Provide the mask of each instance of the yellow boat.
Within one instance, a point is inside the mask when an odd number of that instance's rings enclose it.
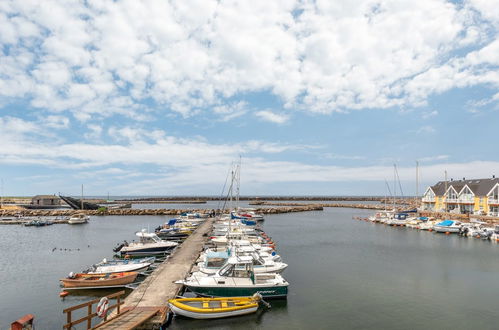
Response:
[[[210,319],[236,316],[253,313],[257,311],[261,297],[258,293],[250,297],[231,297],[209,298],[186,298],[172,299],[168,301],[170,309],[174,314],[197,319]]]

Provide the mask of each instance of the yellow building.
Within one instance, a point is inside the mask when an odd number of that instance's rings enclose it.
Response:
[[[427,188],[422,198],[422,209],[432,211],[450,212],[468,214],[477,214],[499,216],[499,178],[494,178],[488,179],[459,180],[441,181],[434,185]]]

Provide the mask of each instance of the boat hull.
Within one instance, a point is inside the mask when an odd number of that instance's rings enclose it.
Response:
[[[439,232],[443,232],[443,233],[447,232],[452,233],[458,233],[460,229],[459,227],[453,227],[439,226],[435,226],[433,227],[434,231]]]
[[[186,287],[191,291],[200,296],[211,297],[240,297],[251,296],[256,293],[260,293],[264,298],[283,298],[287,297],[288,291],[288,286],[278,286],[254,287],[256,286],[248,287],[240,286],[236,287],[210,286],[203,286],[187,285],[186,283]]]
[[[167,253],[174,249],[176,247],[174,246],[164,246],[160,247],[156,247],[138,248],[124,248],[120,250],[120,254],[123,256],[128,254],[129,255],[135,256],[144,255],[153,255]]]
[[[149,268],[150,264],[131,264],[127,265],[123,265],[103,266],[97,267],[95,271],[90,271],[86,274],[105,274],[110,273],[131,272],[139,272],[147,270]]]
[[[175,315],[179,315],[190,318],[199,319],[213,319],[231,317],[237,316],[244,315],[256,312],[258,308],[258,305],[238,310],[223,312],[214,312],[210,313],[206,312],[196,312],[183,309],[178,307],[170,302],[169,306]]]
[[[97,274],[88,275],[86,274],[82,274],[73,279],[69,278],[59,280],[64,288],[87,287],[106,287],[111,286],[126,285],[134,282],[138,274],[139,273],[133,272],[127,274],[123,276],[106,278]]]

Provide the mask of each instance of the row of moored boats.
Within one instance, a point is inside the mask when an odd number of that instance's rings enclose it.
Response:
[[[463,222],[455,220],[443,220],[430,217],[425,217],[411,216],[411,213],[390,211],[381,211],[367,218],[357,218],[377,223],[385,224],[391,226],[402,226],[421,230],[425,230],[449,234],[458,234],[461,236],[479,238],[485,240],[499,241],[499,226],[492,226],[485,222],[473,219],[468,222]]]
[[[255,312],[261,304],[268,306],[264,299],[275,298],[287,298],[289,284],[281,274],[288,266],[277,253],[275,243],[261,228],[263,217],[251,211],[237,210],[219,217],[215,221],[207,248],[201,253],[193,272],[186,279],[176,282],[184,285],[188,292],[193,293],[195,297],[173,299],[169,301],[170,309],[177,315],[200,319],[208,319],[241,315]]]
[[[176,219],[172,219],[166,224],[157,228],[155,232],[149,232],[144,229],[135,233],[138,240],[130,243],[125,241],[121,243],[114,249],[115,255],[112,260],[105,259],[78,273],[70,273],[68,277],[60,280],[62,286],[65,290],[88,289],[114,288],[121,287],[131,287],[137,279],[139,275],[148,275],[148,270],[154,267],[154,263],[158,261],[162,261],[207,217],[201,214],[196,213],[194,214],[184,214]],[[63,296],[67,295],[67,291],[63,291]]]

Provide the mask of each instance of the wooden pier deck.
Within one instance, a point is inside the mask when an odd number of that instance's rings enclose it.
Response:
[[[164,262],[133,291],[125,300],[123,308],[130,311],[114,319],[112,314],[110,320],[99,325],[98,329],[134,329],[138,327],[146,329],[153,329],[158,328],[165,323],[168,311],[167,304],[168,300],[176,297],[181,289],[182,285],[173,282],[184,279],[188,274],[203,248],[208,238],[207,235],[211,230],[215,218],[208,218],[172,253],[168,259]],[[151,311],[157,311],[152,314]]]

